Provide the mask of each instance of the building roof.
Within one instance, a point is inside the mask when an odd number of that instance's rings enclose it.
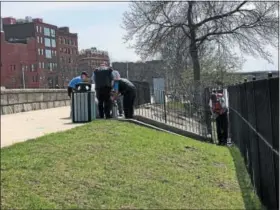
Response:
[[[26,39],[11,39],[6,42],[10,43],[18,43],[27,44],[28,40],[28,38]]]

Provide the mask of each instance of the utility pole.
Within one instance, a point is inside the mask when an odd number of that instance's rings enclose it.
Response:
[[[127,79],[129,79],[128,74],[128,63],[127,61],[126,72]]]
[[[22,70],[22,78],[23,82],[22,80],[23,84],[23,89],[25,89],[25,74],[24,70],[25,72],[25,68],[22,64],[21,68]]]
[[[220,78],[222,85],[222,87],[224,82],[223,67],[221,65],[221,53],[220,44],[218,45],[219,57],[218,64],[220,72]]]

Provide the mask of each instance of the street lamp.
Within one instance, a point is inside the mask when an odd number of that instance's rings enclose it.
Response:
[[[127,61],[126,72],[127,79],[129,79],[128,74],[128,63]]]
[[[22,62],[21,63],[22,77],[23,89],[25,89],[25,68]]]

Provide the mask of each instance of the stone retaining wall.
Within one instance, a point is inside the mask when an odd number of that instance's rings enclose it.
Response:
[[[31,111],[35,110],[52,108],[64,106],[70,106],[70,100],[65,89],[6,89],[1,91],[1,115],[7,114],[11,114],[21,112]]]

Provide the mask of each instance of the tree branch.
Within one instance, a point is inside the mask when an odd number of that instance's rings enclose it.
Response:
[[[247,3],[247,1],[243,1],[240,5],[237,6],[237,8],[227,13],[219,15],[214,16],[207,18],[196,24],[194,26],[197,28],[210,21],[211,21],[224,18],[225,17],[227,17],[239,11],[241,7]]]

